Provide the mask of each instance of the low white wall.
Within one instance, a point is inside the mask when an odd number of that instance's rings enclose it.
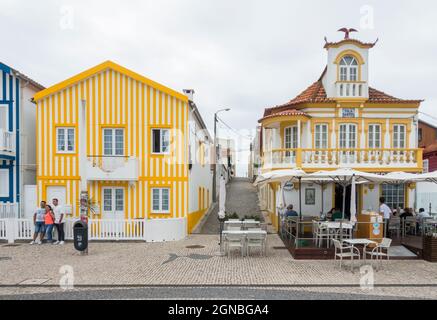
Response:
[[[187,235],[187,218],[179,218],[177,219],[151,219],[145,221],[145,238],[146,242],[155,242],[172,241],[176,241],[184,239]]]

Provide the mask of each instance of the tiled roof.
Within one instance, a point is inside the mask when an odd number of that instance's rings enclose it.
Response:
[[[325,69],[318,81],[314,83],[294,98],[287,103],[270,108],[265,108],[264,118],[274,114],[288,110],[292,110],[298,108],[298,104],[309,103],[335,103],[335,99],[328,98],[324,89],[322,81],[323,76],[327,70]],[[405,100],[394,97],[376,89],[369,87],[369,97],[366,103],[418,103],[423,101],[421,100]]]
[[[281,116],[302,116],[309,117],[307,116],[309,115],[304,112],[294,109],[287,109],[289,110],[279,111],[281,112],[276,112],[266,116],[262,119],[259,121],[274,117]]]
[[[354,44],[360,46],[358,47],[372,48],[375,46],[378,41],[377,39],[374,43],[366,43],[356,39],[348,38],[350,39],[344,39],[338,42],[328,42],[326,41],[324,48],[335,47],[345,44],[350,43]]]
[[[41,90],[45,89],[45,87],[39,83],[30,78],[17,70],[13,68],[12,68],[5,64],[1,62],[0,63],[0,64],[8,68],[8,72],[13,71],[16,76],[20,78],[26,82],[28,82],[38,89]]]

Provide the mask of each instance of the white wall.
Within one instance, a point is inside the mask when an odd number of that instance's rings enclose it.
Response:
[[[437,184],[428,182],[419,182],[416,187],[417,193],[417,204],[416,208],[423,208],[426,210],[425,211],[429,212],[430,205],[431,203],[431,212],[433,213],[437,213]]]
[[[209,191],[209,199],[207,203],[212,204],[212,187],[213,175],[210,164],[211,160],[210,157],[213,146],[213,142],[209,137],[207,140],[208,134],[202,130],[194,115],[190,111],[189,120],[189,146],[191,154],[192,166],[189,172],[189,213],[199,211],[199,188],[202,187]],[[200,165],[199,145],[199,141],[203,141],[205,146],[205,165]],[[205,190],[205,198],[207,193]]]
[[[321,204],[321,198],[322,194],[320,185],[308,183],[302,183],[301,194],[302,212],[302,216],[319,216],[322,209]],[[286,206],[293,204],[295,212],[296,210],[299,214],[299,193],[298,189],[294,189],[290,191],[284,191],[284,195],[285,201]],[[332,184],[325,186],[323,197],[323,211],[325,212],[329,211],[332,207]],[[314,188],[316,192],[315,205],[305,205],[305,190],[310,188]]]

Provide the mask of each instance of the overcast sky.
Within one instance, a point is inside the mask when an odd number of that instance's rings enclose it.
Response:
[[[400,98],[425,99],[420,110],[437,118],[436,62],[437,50],[437,2],[432,0],[424,1],[318,1],[198,0],[122,1],[42,0],[38,1],[0,0],[1,61],[17,69],[47,87],[106,60],[111,60],[179,91],[185,88],[195,88],[195,100],[211,131],[213,127],[213,112],[223,107],[231,107],[232,111],[222,115],[223,119],[236,129],[254,129],[265,108],[286,102],[317,80],[326,64],[326,52],[323,48],[325,35],[330,40],[340,40],[344,35],[335,31],[342,27],[354,27],[361,31],[352,36],[365,41],[380,40],[371,51],[369,69],[371,86]],[[241,166],[239,173],[244,174],[247,166]],[[226,135],[225,128],[220,128],[221,135]],[[248,149],[246,144],[239,149]]]

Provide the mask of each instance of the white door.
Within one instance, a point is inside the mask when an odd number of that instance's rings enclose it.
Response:
[[[59,203],[59,205],[64,206],[67,204],[66,201],[66,187],[64,186],[47,186],[46,193],[46,195],[47,199],[42,199],[46,201],[47,201],[48,204],[52,205],[53,199],[58,199]]]
[[[124,188],[114,187],[106,187],[102,189],[103,199],[103,218],[108,219],[112,219],[123,220],[124,218],[125,189]]]
[[[22,210],[23,217],[26,219],[32,218],[34,213],[35,208],[38,206],[37,199],[37,193],[36,186],[34,185],[25,185],[24,188],[24,202]]]

